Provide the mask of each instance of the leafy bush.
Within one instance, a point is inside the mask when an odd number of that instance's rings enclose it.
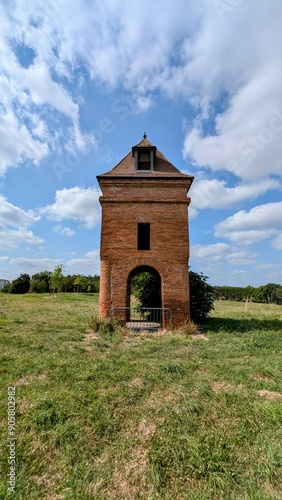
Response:
[[[208,278],[201,273],[200,274],[190,271],[189,274],[190,296],[190,317],[192,321],[197,323],[204,321],[207,317],[210,312],[213,308],[214,294],[214,288],[206,282]]]

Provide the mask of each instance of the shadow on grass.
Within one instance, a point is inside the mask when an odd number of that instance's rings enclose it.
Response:
[[[223,331],[233,333],[244,333],[253,331],[257,330],[262,331],[270,331],[268,330],[277,331],[282,331],[282,321],[278,319],[266,320],[268,319],[245,319],[240,318],[236,319],[232,318],[223,318],[220,317],[216,318],[210,318],[203,324],[201,324],[201,330],[204,332],[219,332]]]

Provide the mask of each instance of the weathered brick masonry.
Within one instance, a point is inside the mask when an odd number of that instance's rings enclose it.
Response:
[[[144,136],[143,140],[119,163],[110,172],[97,176],[102,192],[100,200],[102,207],[100,290],[99,314],[101,318],[109,317],[111,308],[129,306],[128,281],[130,273],[142,266],[148,266],[158,272],[161,278],[161,287],[162,307],[171,308],[173,313],[173,325],[178,326],[189,318],[189,284],[188,269],[189,249],[188,226],[188,206],[191,200],[186,196],[194,177],[182,173],[177,169]],[[138,227],[140,223],[149,225],[149,250],[138,250]]]

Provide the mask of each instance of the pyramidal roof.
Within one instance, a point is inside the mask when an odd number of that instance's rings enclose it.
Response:
[[[173,177],[184,178],[193,180],[193,176],[181,173],[146,137],[145,133],[143,138],[112,170],[98,176],[98,179],[102,177],[150,177]],[[135,169],[135,159],[132,153],[132,150],[137,149],[142,151],[142,148],[146,149],[151,148],[155,150],[155,159],[154,170],[142,172]]]

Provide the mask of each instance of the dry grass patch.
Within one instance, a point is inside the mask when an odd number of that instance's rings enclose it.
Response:
[[[206,335],[205,335],[201,333],[195,333],[197,334],[193,334],[192,337],[194,339],[198,339],[207,341],[209,340]]]
[[[20,414],[22,414],[26,413],[29,409],[33,407],[33,405],[29,399],[25,398],[17,398],[16,403],[18,411],[19,409]]]
[[[89,352],[91,352],[92,351],[91,344],[93,340],[97,340],[98,338],[97,332],[91,330],[87,330],[86,333],[85,333],[82,341],[84,345],[85,350]]]
[[[252,378],[257,381],[262,382],[270,383],[271,384],[275,384],[276,382],[272,379],[269,377],[262,375],[254,375]]]
[[[224,381],[220,382],[219,382],[216,381],[211,384],[211,388],[215,393],[226,392],[237,392],[241,394],[246,392],[246,388],[241,384],[234,386]]]
[[[152,436],[155,433],[156,429],[156,425],[152,422],[150,422],[150,423],[143,419],[140,423],[138,427],[138,433],[141,439],[145,439],[145,440]]]
[[[143,404],[147,408],[151,408],[159,409],[168,404],[175,405],[179,403],[179,395],[178,395],[170,389],[167,389],[163,391],[160,390],[152,391],[149,397],[145,403]]]
[[[144,386],[144,381],[139,377],[134,377],[128,384],[129,386],[138,389],[142,389]]]
[[[127,499],[129,500],[137,498],[145,498],[142,493],[146,491],[146,498],[149,498],[154,493],[154,489],[148,485],[147,473],[148,465],[148,454],[149,450],[145,447],[141,445],[137,445],[132,447],[129,452],[129,455],[127,460],[123,462],[121,467],[119,462],[116,469],[113,474],[111,487],[109,491],[109,498],[122,499]]]
[[[282,497],[282,488],[277,489],[272,486],[269,482],[265,482],[263,489],[267,499],[269,498],[272,499],[281,499]]]
[[[263,390],[258,390],[257,392],[260,396],[272,401],[281,400],[282,398],[282,394],[273,391]]]
[[[15,382],[15,386],[18,386],[27,385],[34,381],[34,380],[39,381],[45,382],[47,379],[47,374],[45,373],[41,373],[43,374],[33,374],[27,375],[24,377],[23,377]]]
[[[92,330],[87,330],[85,334],[84,335],[83,341],[87,343],[92,340],[96,340],[98,337],[97,332],[96,332]]]

